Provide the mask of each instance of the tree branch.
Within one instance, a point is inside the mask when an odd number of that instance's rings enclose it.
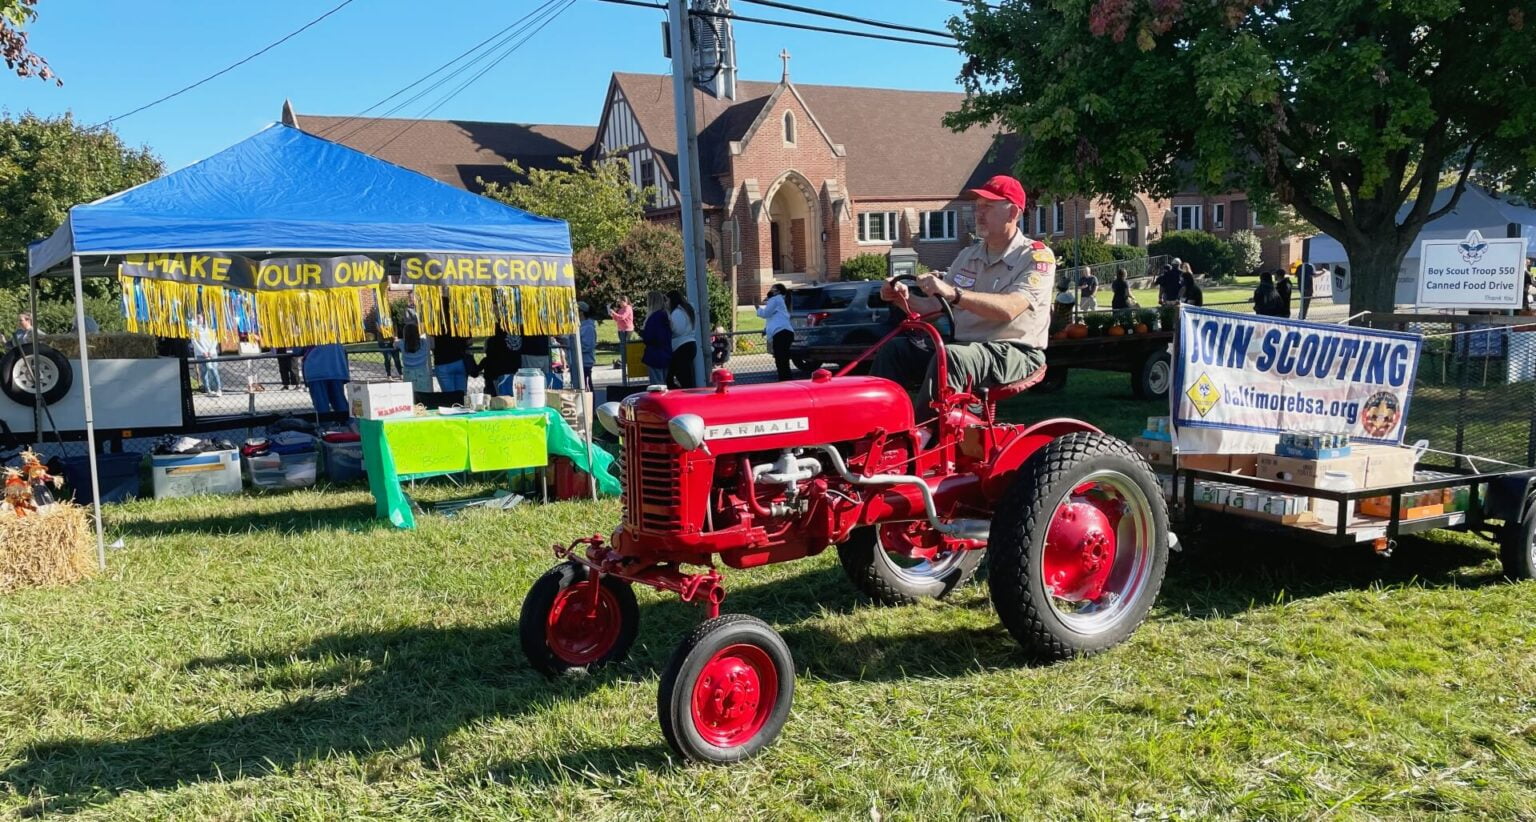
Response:
[[[1475,164],[1477,153],[1484,138],[1480,136],[1471,143],[1456,182],[1451,196],[1445,205],[1426,216],[1420,225],[1439,218],[1453,210],[1459,202],[1466,188],[1466,182],[1471,170]]]

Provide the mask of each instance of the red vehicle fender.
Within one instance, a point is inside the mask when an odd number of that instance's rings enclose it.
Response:
[[[1069,418],[1056,418],[1037,422],[1016,432],[1010,441],[1003,446],[991,465],[991,469],[983,482],[982,489],[986,498],[995,503],[1007,490],[1017,470],[1037,451],[1055,438],[1073,433],[1102,433],[1098,428],[1085,422]]]

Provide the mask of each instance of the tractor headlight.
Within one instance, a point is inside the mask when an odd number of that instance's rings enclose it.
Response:
[[[616,437],[622,435],[619,421],[620,403],[616,402],[608,402],[599,406],[595,412],[599,422],[606,431]]]
[[[675,442],[688,451],[696,450],[704,444],[704,435],[705,427],[702,418],[693,414],[683,414],[672,418],[668,424],[670,433]]]

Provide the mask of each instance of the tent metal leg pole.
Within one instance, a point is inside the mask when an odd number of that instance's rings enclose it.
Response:
[[[37,297],[37,278],[29,274],[30,310],[32,321],[33,353],[31,366],[34,398],[33,411],[34,423],[32,444],[36,446],[42,442],[42,416],[43,406],[41,386],[38,378],[40,363],[39,337]]]
[[[594,501],[598,499],[598,481],[596,475],[596,467],[594,463],[590,416],[587,412],[588,406],[585,393],[590,392],[595,394],[594,387],[588,383],[583,356],[581,334],[581,317],[578,317],[577,329],[574,335],[574,361],[570,369],[573,380],[579,387],[582,393],[578,395],[578,411],[583,421],[583,433],[591,494]],[[579,375],[580,379],[574,379]]]
[[[92,491],[98,561],[100,568],[104,570],[106,566],[104,535],[92,400],[92,392],[83,294],[81,265],[78,255],[72,255],[73,281],[76,315],[76,324],[83,384],[83,405],[88,451],[88,457]]]

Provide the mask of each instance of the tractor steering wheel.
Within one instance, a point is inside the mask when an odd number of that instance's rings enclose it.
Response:
[[[954,343],[955,318],[951,303],[941,297],[936,297],[948,322],[947,331],[941,329],[940,334],[945,343]],[[908,282],[912,284],[911,288],[926,296],[930,296],[916,287],[917,276],[909,274],[901,274],[893,278],[891,282]]]

